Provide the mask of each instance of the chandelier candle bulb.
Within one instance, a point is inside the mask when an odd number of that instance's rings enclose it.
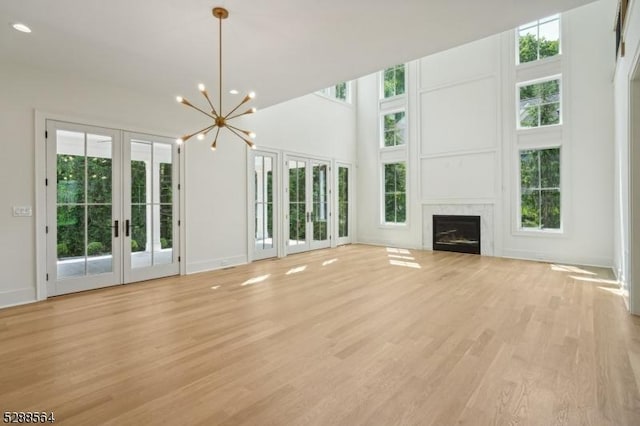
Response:
[[[199,91],[201,92],[205,92],[206,89],[204,84],[200,83],[198,86]]]

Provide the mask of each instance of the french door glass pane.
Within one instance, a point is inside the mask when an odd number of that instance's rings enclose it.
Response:
[[[57,226],[57,275],[59,279],[113,272],[112,239],[112,162],[113,142],[110,136],[97,135],[71,131],[57,130],[56,136],[57,214],[56,220]]]
[[[306,240],[306,177],[306,166],[305,162],[292,160],[288,161],[289,177],[289,245],[292,246],[300,244],[305,244]]]
[[[141,140],[132,140],[131,146],[131,268],[149,267],[153,265],[168,264],[173,263],[173,150],[170,144]]]
[[[328,231],[327,227],[328,219],[328,199],[327,176],[328,166],[323,164],[313,165],[313,195],[313,237],[314,241],[324,241],[328,239]]]
[[[153,186],[151,169],[152,161],[152,144],[145,141],[131,141],[131,220],[130,224],[131,246],[131,268],[149,267],[153,264],[152,251],[152,190]]]
[[[273,236],[273,162],[271,157],[259,155],[255,157],[254,164],[255,202],[255,242],[257,250],[270,249],[274,247]]]
[[[152,221],[153,227],[153,246],[154,250],[153,263],[155,265],[173,263],[173,206],[172,202],[173,196],[172,172],[173,154],[172,146],[168,144],[153,142],[153,167],[152,180],[154,208],[153,207],[154,216]]]
[[[81,205],[58,205],[57,210],[57,275],[59,279],[81,276],[85,276],[86,270],[85,245],[85,208]]]
[[[348,185],[349,175],[348,177],[349,169],[346,167],[338,167],[338,172],[338,237],[343,238],[348,236],[348,215],[349,193],[349,189]]]

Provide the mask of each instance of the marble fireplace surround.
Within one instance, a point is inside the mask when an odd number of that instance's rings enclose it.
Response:
[[[433,250],[433,215],[467,215],[480,216],[481,246],[481,255],[494,256],[494,204],[435,204],[433,205],[423,205],[423,249],[428,250]]]

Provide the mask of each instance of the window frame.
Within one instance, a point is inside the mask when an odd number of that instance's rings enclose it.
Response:
[[[396,99],[403,97],[406,97],[407,93],[408,77],[408,68],[407,63],[401,63],[385,68],[379,72],[379,98],[381,102],[387,102],[391,100]],[[385,74],[387,70],[392,69],[396,69],[400,67],[404,67],[404,92],[399,95],[395,89],[394,91],[394,95],[387,97],[385,95],[385,89],[384,85],[385,81]],[[395,74],[394,77],[395,80]]]
[[[515,32],[515,67],[526,66],[533,64],[537,64],[543,61],[548,61],[562,56],[563,52],[563,40],[562,42],[563,27],[562,12],[532,21],[516,27]],[[532,61],[522,62],[520,60],[520,31],[524,29],[536,28],[536,40],[539,40],[540,26],[541,21],[546,21],[542,23],[544,24],[557,20],[558,22],[558,54],[540,59],[540,50],[538,44],[537,59]]]
[[[352,80],[340,82],[326,88],[316,91],[315,94],[327,99],[338,102],[342,104],[352,104]],[[346,84],[346,100],[337,97],[337,93],[336,86],[341,84]]]
[[[519,234],[524,235],[563,235],[565,222],[564,195],[564,191],[563,154],[564,152],[562,144],[556,143],[550,144],[537,144],[534,146],[521,146],[516,149],[517,161],[517,199],[516,228]],[[522,200],[523,190],[522,186],[521,153],[524,151],[542,151],[552,149],[559,149],[559,168],[558,172],[559,176],[559,184],[557,188],[559,194],[560,216],[560,225],[558,228],[528,227],[524,227],[522,223]],[[541,192],[544,188],[541,185],[541,176],[539,173],[539,185],[536,189]],[[550,189],[557,189],[555,188],[547,188]]]
[[[408,142],[409,129],[407,109],[405,106],[399,106],[394,108],[381,108],[379,112],[379,146],[380,150],[384,151],[388,151],[402,149],[407,146]],[[385,138],[386,134],[385,123],[385,117],[389,115],[394,115],[398,113],[403,113],[406,126],[404,132],[404,143],[389,146],[385,146]]]
[[[408,167],[408,161],[405,159],[391,159],[387,161],[380,161],[380,165],[379,169],[380,175],[380,188],[379,192],[380,196],[380,227],[392,228],[407,227],[409,222],[409,208],[408,195],[409,191],[408,186],[408,178],[409,174]],[[388,165],[393,165],[395,164],[404,164],[405,168],[405,188],[404,192],[405,204],[405,222],[390,222],[386,221],[386,180],[385,167]],[[393,215],[397,216],[397,211],[395,211]],[[394,195],[400,192],[394,191]]]
[[[565,109],[563,91],[563,76],[561,73],[530,80],[517,82],[515,86],[515,101],[516,129],[518,131],[527,131],[548,129],[564,125],[564,115]],[[528,127],[521,126],[520,107],[521,102],[520,93],[520,88],[544,83],[557,80],[559,88],[558,94],[559,112],[559,119],[558,123]],[[550,103],[544,104],[541,103],[538,107],[538,121],[540,124],[540,109],[542,105],[547,105]]]

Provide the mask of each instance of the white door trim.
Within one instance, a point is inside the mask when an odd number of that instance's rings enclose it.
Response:
[[[129,131],[151,135],[162,135],[170,132],[154,129],[144,128],[130,129],[128,125],[120,122],[111,122],[92,117],[64,114],[43,110],[35,109],[34,114],[35,191],[35,204],[34,215],[36,229],[35,233],[36,245],[36,297],[38,301],[45,300],[47,296],[47,286],[46,273],[47,269],[46,206],[46,140],[45,133],[47,120],[81,124],[124,131]],[[186,190],[185,169],[184,164],[186,156],[184,145],[179,156],[181,189],[180,194],[180,209],[182,218],[186,217],[185,212]],[[181,255],[180,274],[186,275],[186,224],[183,219],[180,229],[180,251]]]

